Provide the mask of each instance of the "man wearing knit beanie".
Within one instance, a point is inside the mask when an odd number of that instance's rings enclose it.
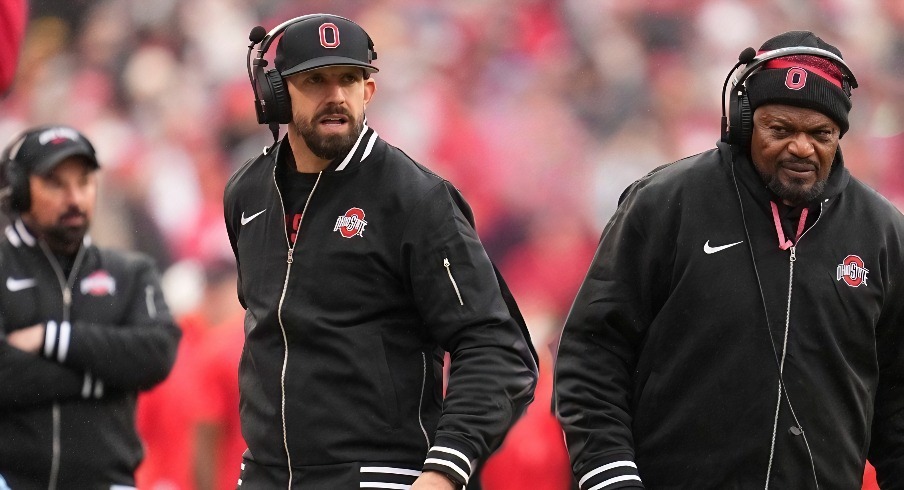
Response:
[[[782,104],[813,109],[827,115],[840,126],[840,137],[849,129],[848,114],[852,106],[850,98],[850,82],[837,64],[828,59],[813,55],[801,54],[776,58],[766,62],[760,71],[750,76],[747,82],[747,91],[752,111],[763,104]],[[822,49],[842,58],[841,52],[809,31],[790,31],[766,41],[759,50],[759,54],[782,48],[807,47]]]
[[[734,70],[746,64],[732,95],[732,124],[714,149],[658,168],[624,190],[616,213],[605,228],[595,258],[567,318],[560,342],[556,366],[555,403],[581,490],[628,488],[754,488],[779,489],[860,488],[867,457],[875,467],[881,489],[904,487],[904,305],[904,217],[891,203],[851,175],[843,163],[839,140],[849,129],[850,94],[857,83],[838,49],[809,31],[790,31],[771,38],[758,50],[744,49]]]
[[[854,81],[834,59],[808,54],[793,54],[769,59],[747,79],[746,87],[750,110],[753,115],[750,157],[767,186],[779,199],[775,200],[781,215],[788,226],[793,227],[804,206],[825,191],[837,152],[839,140],[849,128],[848,115],[851,108],[850,93]],[[839,50],[808,31],[790,31],[772,38],[761,46],[757,56],[767,56],[775,50],[799,48],[816,48],[842,59]],[[787,145],[792,141],[784,137],[792,133],[778,133],[774,131],[776,123],[781,123],[786,130],[799,129],[795,134],[810,134],[809,144],[802,147]]]

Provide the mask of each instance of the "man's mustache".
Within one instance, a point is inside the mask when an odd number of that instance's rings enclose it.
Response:
[[[66,220],[72,218],[82,218],[87,219],[87,214],[80,209],[76,208],[70,208],[59,217],[60,221]]]
[[[805,158],[790,157],[790,158],[781,159],[780,164],[802,164],[811,166],[815,169],[819,169],[819,163],[811,159]]]
[[[345,108],[339,105],[335,106],[328,107],[315,115],[314,120],[317,120],[324,117],[334,115],[342,115],[352,120],[353,118],[349,111]]]

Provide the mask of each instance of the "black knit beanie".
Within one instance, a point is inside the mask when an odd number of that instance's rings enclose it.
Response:
[[[848,114],[852,106],[850,98],[843,89],[845,83],[841,69],[833,62],[825,58],[811,55],[792,55],[770,60],[763,64],[762,69],[749,77],[746,82],[746,86],[751,113],[758,107],[765,104],[782,104],[813,109],[827,115],[839,125],[842,137],[849,128]],[[758,54],[779,48],[794,47],[810,47],[822,49],[841,57],[840,51],[809,31],[790,31],[769,39],[761,47]]]

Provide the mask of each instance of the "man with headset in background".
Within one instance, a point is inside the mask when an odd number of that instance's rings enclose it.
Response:
[[[838,141],[848,129],[851,90],[857,83],[838,50],[810,32],[790,31],[766,41],[759,50],[745,49],[729,76],[744,63],[730,95],[730,121],[717,148],[659,168],[629,186],[602,235],[598,250],[565,324],[558,353],[555,390],[557,414],[564,427],[574,471],[581,489],[650,488],[787,489],[860,488],[866,457],[875,465],[881,489],[904,488],[904,280],[904,217],[891,203],[850,175],[843,161]]]
[[[135,428],[135,406],[137,391],[148,389],[165,379],[172,367],[180,335],[164,301],[155,265],[145,256],[100,248],[92,243],[88,231],[96,201],[98,162],[92,145],[82,134],[68,126],[41,126],[27,130],[6,148],[3,155],[3,207],[11,222],[0,245],[0,429],[0,489],[134,488],[134,472],[142,458],[143,449]]]
[[[452,185],[380,138],[364,117],[376,89],[373,44],[366,32],[352,21],[335,15],[316,14],[289,20],[266,34],[261,26],[252,30],[248,72],[255,92],[259,122],[269,124],[276,140],[280,124],[288,124],[286,136],[241,167],[229,180],[224,196],[225,220],[239,270],[238,298],[246,309],[245,344],[239,370],[242,433],[248,445],[240,481],[242,489],[303,488],[375,488],[452,489],[466,486],[476,464],[492,452],[532,399],[537,377],[536,357],[517,307],[479,242],[468,205]],[[264,72],[266,48],[280,34],[273,69]],[[450,352],[451,364],[446,394],[443,399],[443,351]],[[251,50],[259,42],[258,56],[251,61]]]

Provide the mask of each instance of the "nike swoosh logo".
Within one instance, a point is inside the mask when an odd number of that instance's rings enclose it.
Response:
[[[6,286],[9,291],[15,292],[36,286],[36,282],[34,278],[18,279],[8,277],[6,282]]]
[[[243,211],[241,219],[241,225],[244,226],[255,218],[260,215],[266,211],[266,209],[247,217],[246,218]]]
[[[724,245],[718,246],[713,247],[709,245],[708,239],[703,248],[706,254],[711,254],[716,253],[734,246],[743,243],[743,241],[740,241]]]

